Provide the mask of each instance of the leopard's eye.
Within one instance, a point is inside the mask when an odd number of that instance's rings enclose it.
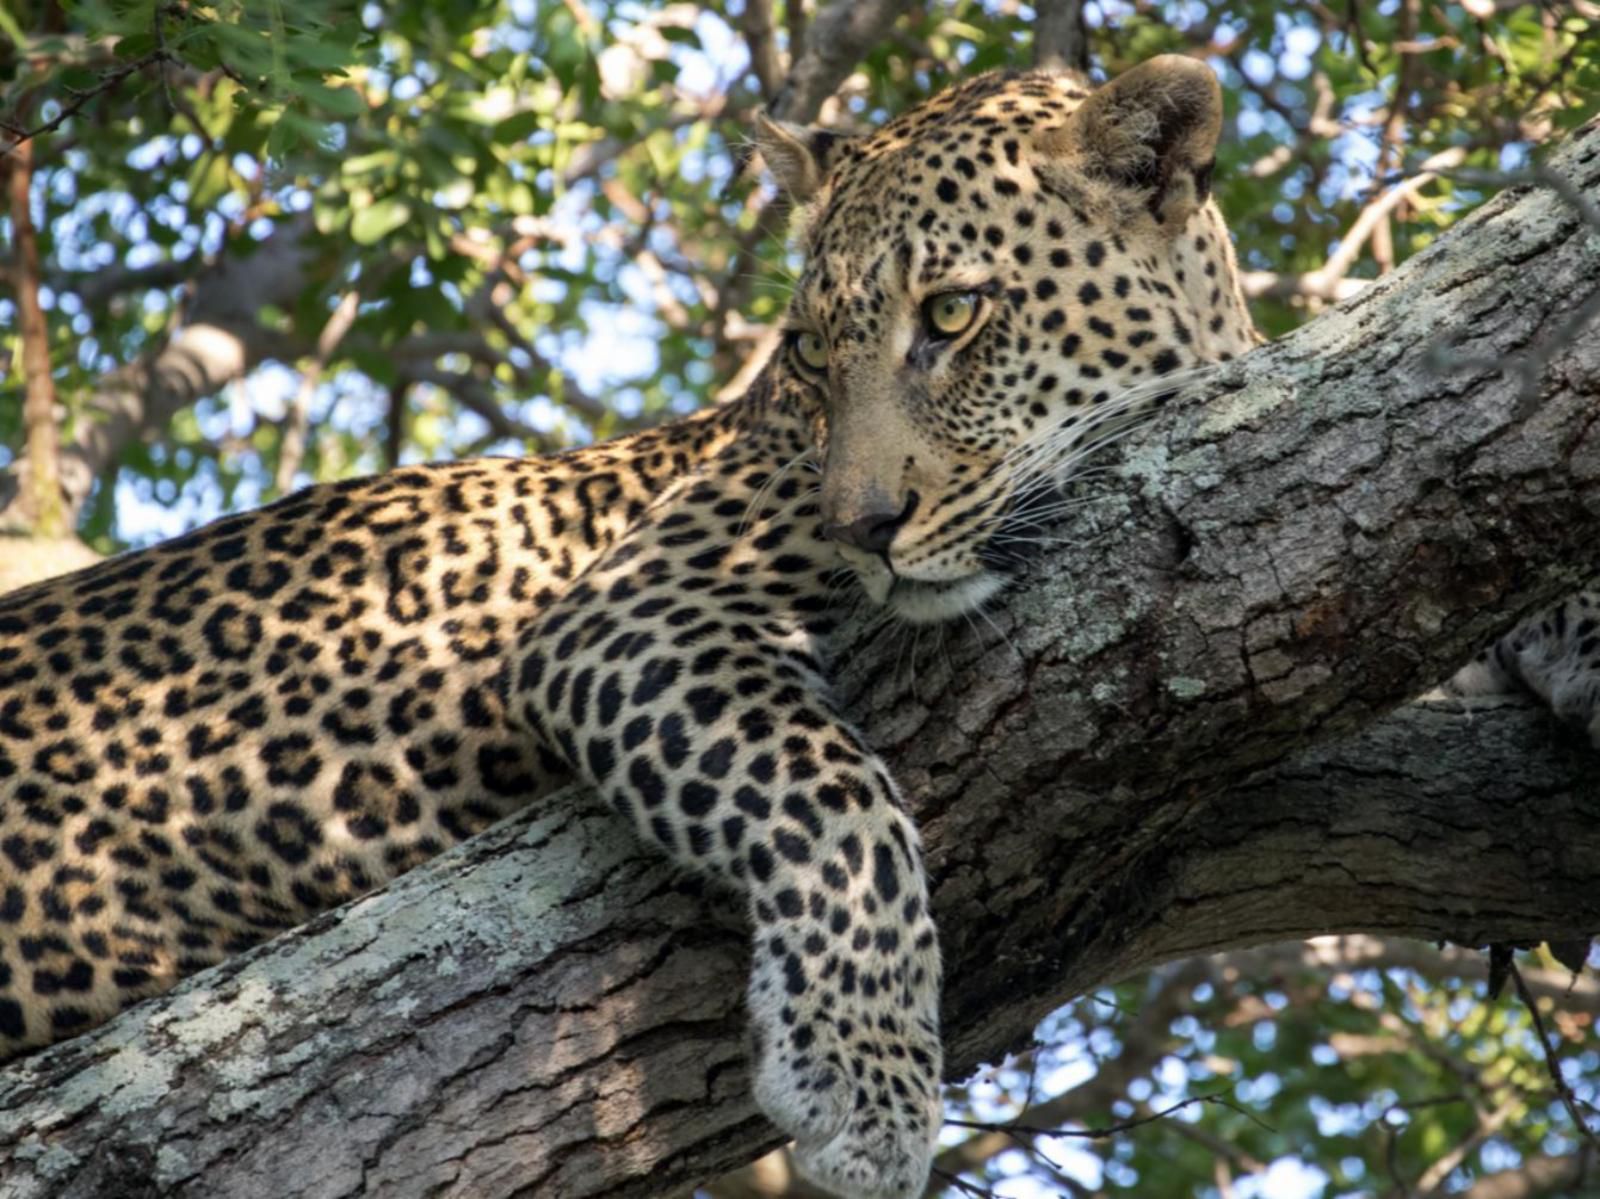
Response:
[[[807,331],[797,331],[791,335],[790,342],[793,355],[803,370],[812,374],[824,374],[827,369],[829,356],[827,344],[820,335]]]
[[[953,338],[959,336],[971,327],[980,310],[981,298],[976,291],[954,291],[939,294],[928,299],[923,306],[923,315],[929,329],[934,336],[941,338]]]

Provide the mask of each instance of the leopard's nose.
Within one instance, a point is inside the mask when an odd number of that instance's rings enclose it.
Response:
[[[897,507],[889,497],[880,493],[871,496],[858,512],[849,519],[838,519],[823,523],[822,534],[830,540],[870,553],[886,557],[895,536],[912,514],[917,504],[917,497],[914,491],[907,498],[904,504]]]

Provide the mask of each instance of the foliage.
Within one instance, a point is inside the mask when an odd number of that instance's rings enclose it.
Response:
[[[0,11],[0,130],[40,132],[32,188],[65,441],[99,413],[109,371],[155,354],[197,321],[227,321],[264,365],[123,446],[80,518],[82,536],[102,550],[145,542],[297,484],[428,458],[548,449],[614,433],[714,401],[783,306],[789,268],[780,205],[742,162],[750,113],[778,95],[745,49],[767,27],[782,62],[818,15],[799,0],[622,1],[430,0],[26,0]],[[1227,1096],[1117,1136],[992,1155],[977,1172],[1006,1194],[1401,1194],[1461,1146],[1448,1187],[1538,1153],[1573,1154],[1578,1139],[1541,1073],[1540,1050],[1515,1004],[1485,1004],[1479,984],[1379,969],[1255,979],[1214,964],[1202,978],[1169,970],[1082,1003],[1042,1027],[1046,1048],[953,1094],[952,1111],[988,1120],[1117,1076],[1116,1094],[1070,1113],[1079,1126],[1103,1126],[1230,1083]],[[1102,0],[1087,7],[1096,73],[1113,74],[1158,51],[1199,54],[1222,75],[1229,119],[1215,181],[1268,332],[1285,333],[1348,282],[1390,270],[1485,198],[1485,188],[1439,176],[1395,203],[1349,255],[1359,215],[1433,154],[1456,147],[1471,168],[1518,168],[1594,110],[1600,93],[1600,5],[1381,0],[1367,4]],[[1030,62],[1033,11],[1014,0],[952,0],[908,7],[892,36],[869,48],[820,118],[839,126],[868,126],[967,72]],[[222,305],[205,288],[219,262],[247,268],[278,237],[300,245],[294,286],[282,303]],[[1591,1010],[1557,1024],[1576,1084],[1592,1099],[1600,1068]],[[9,369],[0,383],[0,466],[21,451],[20,380]],[[0,298],[0,369],[16,361],[15,305]],[[317,348],[344,296],[357,305],[348,331]],[[1113,1069],[1138,1043],[1161,1051],[1125,1079]],[[321,385],[303,394],[291,369],[321,357]],[[1173,1016],[1155,1029],[1140,1017],[1171,1001]]]
[[[1018,1138],[1016,1148],[988,1159],[978,1176],[1000,1196],[1092,1193],[1137,1196],[1276,1196],[1441,1194],[1540,1156],[1572,1157],[1594,1150],[1575,1129],[1549,1079],[1543,1045],[1515,997],[1486,1001],[1481,958],[1357,937],[1233,954],[1171,966],[1057,1012],[1039,1028],[1040,1048],[952,1092],[948,1109],[985,1121],[1096,1129],[1138,1124],[1111,1137]],[[1569,976],[1560,968],[1541,970],[1531,958],[1522,967],[1546,982],[1543,1010],[1557,1010],[1567,1076],[1582,1103],[1600,1095],[1600,1040],[1593,1027],[1599,989],[1590,978],[1559,999]],[[1197,1097],[1207,1098],[1155,1121],[1147,1117]],[[1563,1194],[1560,1187],[1499,1194]]]

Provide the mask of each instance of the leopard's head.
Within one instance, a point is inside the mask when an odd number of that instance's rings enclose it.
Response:
[[[1222,117],[1220,89],[1212,72],[1193,60],[1169,55],[1148,62],[1092,92],[1073,76],[1043,72],[984,75],[954,87],[860,138],[763,120],[756,139],[779,184],[799,205],[795,229],[805,264],[787,313],[780,370],[814,397],[823,527],[873,598],[912,622],[944,621],[992,597],[1038,538],[1060,484],[1086,449],[1170,395],[1185,369],[1241,353],[1258,340],[1240,295],[1229,237],[1210,196],[1210,178]]]

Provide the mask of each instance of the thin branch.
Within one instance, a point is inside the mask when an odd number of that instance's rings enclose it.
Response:
[[[582,0],[564,0],[565,5],[573,17],[585,37],[592,40],[598,38],[604,32],[601,25]]]
[[[1418,172],[1371,200],[1363,209],[1322,267],[1306,276],[1317,290],[1325,292],[1336,287],[1355,263],[1367,241],[1397,205],[1414,197],[1444,172],[1460,165],[1465,157],[1465,149],[1452,147],[1428,158]]]
[[[406,365],[405,374],[414,382],[431,384],[449,392],[461,405],[485,421],[497,439],[513,439],[528,443],[541,452],[561,448],[550,435],[511,416],[495,400],[486,384],[473,373],[452,371],[421,362]]]
[[[1376,178],[1383,179],[1401,163],[1406,128],[1410,115],[1410,100],[1419,61],[1416,39],[1420,13],[1420,0],[1402,0],[1398,23],[1398,39],[1394,47],[1400,56],[1393,93],[1385,115],[1376,170]],[[1397,196],[1394,203],[1380,211],[1371,229],[1372,253],[1381,274],[1388,274],[1394,268],[1394,254],[1390,214],[1394,208],[1406,202],[1408,197],[1402,194]]]
[[[1352,297],[1370,285],[1371,280],[1346,278],[1330,279],[1319,271],[1291,274],[1262,270],[1241,272],[1239,285],[1248,299],[1267,298],[1283,300],[1302,299],[1326,302],[1341,302]]]
[[[1252,1113],[1240,1106],[1230,1098],[1231,1087],[1223,1091],[1188,1098],[1151,1113],[1114,1124],[1096,1128],[1078,1129],[1053,1128],[1017,1123],[947,1120],[948,1125],[1016,1137],[1033,1136],[1095,1140],[1109,1139],[1133,1130],[1165,1119],[1183,1110],[1196,1105],[1215,1104],[1241,1114],[1268,1131],[1275,1131]]]
[[[286,415],[274,484],[280,495],[287,494],[291,489],[304,456],[309,425],[310,406],[328,362],[348,332],[358,313],[360,300],[359,292],[353,289],[342,296],[319,335],[315,353],[303,371],[299,385]]]
[[[410,378],[403,375],[388,389],[388,410],[386,416],[384,463],[391,469],[399,466],[404,443],[406,400],[411,384]]]
[[[788,51],[791,61],[798,56],[805,42],[807,26],[806,0],[785,0],[785,21],[788,43]]]
[[[1492,1111],[1484,1112],[1480,1107],[1474,1127],[1452,1148],[1435,1159],[1419,1178],[1415,1190],[1422,1199],[1434,1199],[1450,1176],[1468,1157],[1505,1125],[1510,1118],[1524,1106],[1524,1098],[1512,1093]]]
[[[0,152],[0,159],[17,154],[21,146],[40,136],[54,131],[96,98],[118,89],[128,77],[151,66],[174,61],[165,49],[155,49],[132,62],[108,71],[94,87],[75,93],[69,102],[64,103],[55,117],[30,130],[0,118],[0,129],[12,135],[12,144]]]
[[[936,1165],[932,1172],[933,1176],[942,1186],[954,1187],[963,1195],[974,1197],[974,1199],[994,1199],[994,1193],[990,1190],[968,1182]]]
[[[1568,1189],[1582,1187],[1585,1173],[1593,1157],[1586,1145],[1570,1156],[1525,1155],[1520,1166],[1483,1175],[1458,1195],[1458,1199],[1535,1199],[1539,1196],[1565,1193]]]
[[[1560,1099],[1573,1122],[1576,1132],[1594,1147],[1600,1148],[1600,1137],[1582,1116],[1576,1099],[1560,1068],[1557,1052],[1545,1024],[1537,1003],[1515,962],[1510,965],[1510,975],[1516,988],[1519,998],[1529,1013],[1535,1033],[1541,1045],[1546,1069]]]

